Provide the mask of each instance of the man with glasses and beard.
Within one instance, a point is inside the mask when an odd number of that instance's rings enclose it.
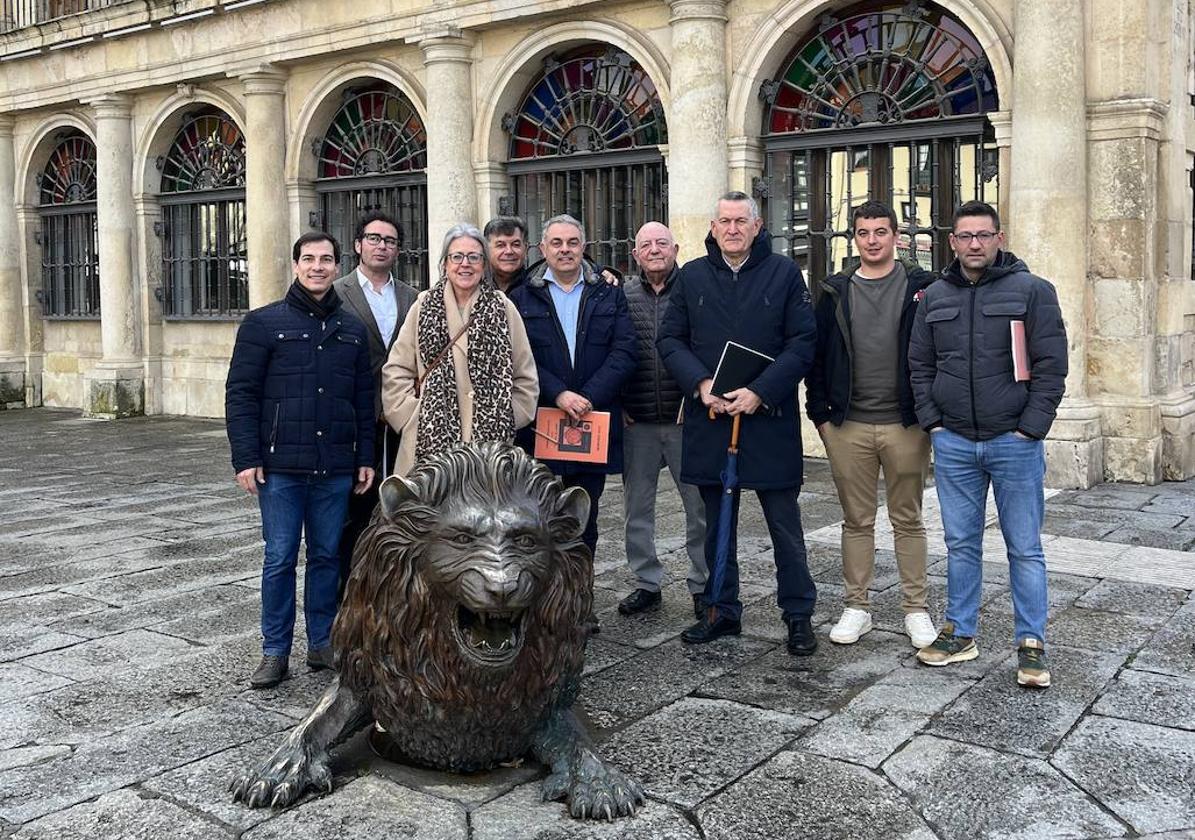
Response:
[[[378,488],[382,478],[390,473],[398,447],[398,436],[384,420],[381,399],[381,371],[404,319],[416,298],[416,290],[393,277],[402,244],[402,232],[398,223],[386,213],[375,211],[365,215],[358,221],[354,236],[354,249],[359,259],[358,267],[351,273],[337,280],[334,285],[347,310],[356,316],[366,327],[370,362],[375,384],[375,468],[378,479],[365,494],[352,496],[339,548],[340,576],[339,592],[342,596],[351,568],[351,557],[358,536],[368,523],[378,499]]]

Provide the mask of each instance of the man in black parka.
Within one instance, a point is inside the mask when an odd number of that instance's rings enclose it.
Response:
[[[809,293],[796,262],[772,252],[770,235],[763,228],[755,200],[742,192],[729,192],[718,201],[705,256],[684,265],[656,346],[667,367],[686,395],[681,480],[699,486],[706,511],[707,530],[706,553],[711,575],[704,598],[711,609],[681,636],[684,642],[698,644],[741,632],[735,536],[740,492],[734,492],[734,515],[724,583],[720,592],[713,592],[719,512],[722,498],[721,474],[730,440],[732,416],[742,415],[738,467],[740,487],[756,490],[773,542],[780,608],[788,628],[788,650],[795,655],[810,655],[817,647],[811,624],[817,592],[807,566],[798,500],[802,476],[802,451],[796,395],[797,382],[807,374],[814,356],[815,322]],[[713,375],[727,341],[734,341],[775,359],[750,385],[722,394],[711,393]]]

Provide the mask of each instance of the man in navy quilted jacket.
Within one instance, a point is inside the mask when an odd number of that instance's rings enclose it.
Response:
[[[238,331],[226,385],[226,423],[237,484],[259,500],[266,551],[261,586],[263,659],[249,680],[254,689],[276,685],[286,677],[294,627],[296,568],[300,536],[306,536],[307,552],[304,591],[308,665],[314,669],[333,667],[330,636],[336,608],[339,568],[337,551],[351,492],[364,494],[374,480],[374,385],[365,326],[343,308],[333,286],[340,257],[339,243],[327,233],[309,231],[295,242],[292,252],[295,279],[284,299],[249,312]]]

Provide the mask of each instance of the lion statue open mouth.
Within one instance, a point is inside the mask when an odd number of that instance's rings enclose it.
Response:
[[[645,799],[639,785],[596,756],[571,710],[581,674],[592,603],[592,558],[580,539],[590,500],[580,488],[565,489],[549,470],[512,445],[485,443],[457,447],[418,466],[408,478],[391,477],[381,485],[379,511],[356,545],[353,570],[332,635],[340,673],[311,712],[266,762],[232,780],[233,797],[255,807],[289,805],[311,786],[332,790],[327,750],[374,722],[395,750],[416,763],[456,772],[483,770],[530,754],[551,768],[543,787],[545,799],[567,799],[572,816],[607,818],[632,814]]]

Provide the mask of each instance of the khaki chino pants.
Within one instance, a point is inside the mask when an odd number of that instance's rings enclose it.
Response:
[[[895,549],[902,590],[902,608],[906,613],[926,610],[926,567],[927,545],[922,515],[923,491],[928,468],[930,447],[929,435],[917,427],[907,428],[898,423],[878,425],[848,421],[837,427],[827,422],[821,430],[844,515],[841,545],[845,588],[845,606],[865,610],[869,607],[868,591],[874,578],[875,526],[878,497],[878,482],[881,470],[885,481],[887,510],[894,532]]]

